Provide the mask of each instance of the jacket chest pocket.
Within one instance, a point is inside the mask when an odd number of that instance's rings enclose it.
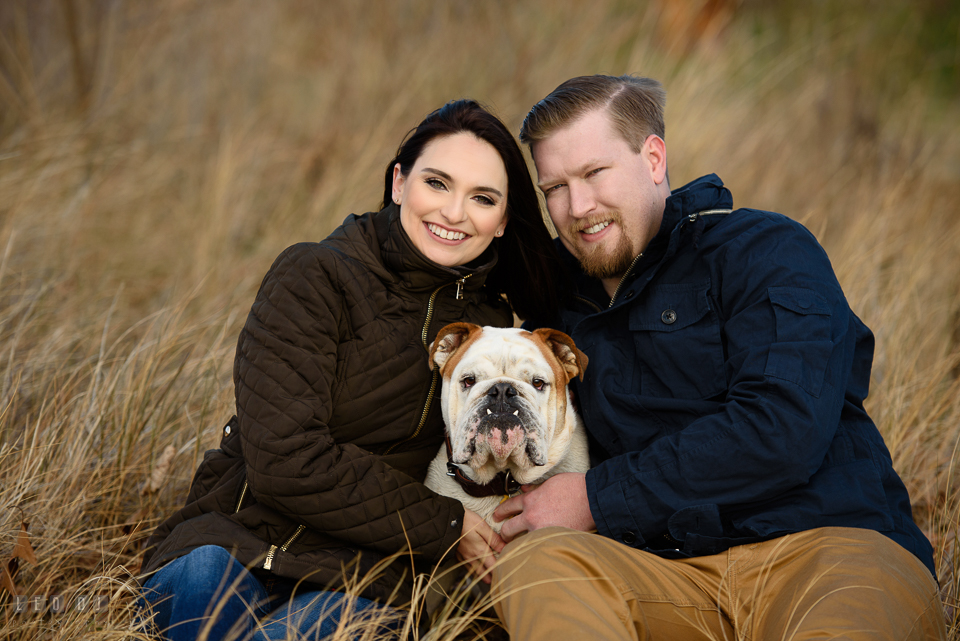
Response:
[[[725,391],[724,359],[719,319],[709,300],[710,282],[706,281],[698,284],[662,285],[651,289],[643,302],[638,302],[630,311],[629,326],[635,345],[640,384],[640,394],[644,396],[698,400],[717,396]]]

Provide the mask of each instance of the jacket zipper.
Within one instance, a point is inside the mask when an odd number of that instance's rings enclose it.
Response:
[[[687,220],[691,223],[695,222],[698,218],[702,216],[724,214],[730,214],[733,209],[714,209],[712,210],[706,210],[687,215]],[[638,261],[643,255],[642,251],[633,261],[630,266],[621,279],[609,303],[608,308],[612,307],[626,279]]]
[[[396,443],[385,451],[384,455],[388,454],[393,449],[414,439],[418,436],[424,425],[431,405],[434,397],[439,380],[439,367],[434,367],[432,371],[432,377],[431,384],[425,404],[418,424],[413,434],[402,441]]]
[[[701,216],[724,214],[728,214],[732,213],[733,209],[715,209],[713,210],[706,210],[687,215],[688,221],[692,223],[694,222]]]
[[[425,349],[429,349],[427,342],[429,328],[434,311],[434,306],[436,297],[440,290],[452,284],[456,284],[457,288],[455,294],[455,300],[463,300],[463,288],[466,279],[473,274],[467,274],[453,283],[442,285],[435,290],[431,295],[428,301],[428,308],[421,334],[421,340]]]
[[[642,251],[637,257],[633,260],[628,269],[621,278],[607,308],[612,308],[613,305],[627,277],[630,273],[638,261],[644,255]]]
[[[304,525],[298,525],[296,531],[278,548],[283,551],[287,551],[288,547],[299,537],[306,528]],[[266,570],[271,570],[274,557],[278,549],[277,545],[271,545],[265,559],[262,567]],[[244,480],[241,493],[234,512],[235,514],[239,512],[244,498],[248,488],[248,482]]]
[[[238,513],[240,510],[248,488],[248,484],[246,480],[243,483],[242,489],[235,509],[234,514]]]
[[[418,424],[412,435],[407,438],[392,445],[384,451],[383,455],[387,455],[397,447],[415,439],[419,434],[425,424],[429,409],[434,398],[439,380],[439,368],[433,367],[431,383],[426,401]],[[425,349],[430,349],[427,341],[429,329],[434,311],[435,299],[440,290],[450,285],[450,282],[437,288],[431,295],[429,299],[427,312],[421,334],[421,340]],[[455,296],[456,300],[462,300],[464,281],[473,274],[468,274],[454,282],[457,286]]]
[[[303,524],[298,526],[294,533],[288,538],[286,542],[279,546],[279,550],[286,552],[288,548],[300,535],[306,528]],[[277,545],[271,545],[265,559],[262,567],[266,570],[271,570],[274,557],[278,549]]]
[[[468,278],[473,274],[468,274],[456,281],[457,288],[455,294],[455,300],[463,300],[463,287],[465,283],[466,278]],[[426,334],[424,334],[423,340],[425,344]]]

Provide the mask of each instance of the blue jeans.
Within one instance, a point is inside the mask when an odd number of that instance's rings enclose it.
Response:
[[[358,626],[356,636],[361,634],[361,628],[377,626],[386,639],[399,627],[399,612],[360,597],[349,597],[343,593],[305,589],[306,585],[280,578],[268,578],[262,581],[249,572],[226,549],[211,545],[198,548],[164,566],[145,583],[140,602],[141,609],[152,608],[154,625],[168,641],[204,639],[211,641],[229,639],[259,641],[287,638],[288,631],[296,631],[292,638],[322,639],[336,631],[346,608],[348,623]]]

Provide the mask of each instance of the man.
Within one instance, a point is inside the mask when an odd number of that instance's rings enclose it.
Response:
[[[532,108],[521,129],[521,140],[530,145],[547,206],[574,277],[575,291],[554,322],[589,356],[589,366],[576,391],[590,439],[594,467],[586,474],[562,474],[503,503],[494,514],[509,545],[495,568],[494,586],[500,617],[514,639],[616,639],[947,638],[930,545],[912,519],[909,498],[880,435],[865,410],[874,337],[850,309],[823,249],[806,229],[780,214],[732,207],[732,196],[713,174],[670,193],[662,113],[665,95],[659,83],[645,78],[594,76],[570,79]]]

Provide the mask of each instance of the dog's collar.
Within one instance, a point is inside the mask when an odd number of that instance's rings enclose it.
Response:
[[[480,484],[467,477],[458,466],[452,460],[452,446],[448,435],[445,440],[448,459],[447,464],[447,475],[455,479],[468,495],[479,498],[491,496],[508,496],[520,490],[521,484],[510,475],[509,471],[499,472],[488,484]]]

